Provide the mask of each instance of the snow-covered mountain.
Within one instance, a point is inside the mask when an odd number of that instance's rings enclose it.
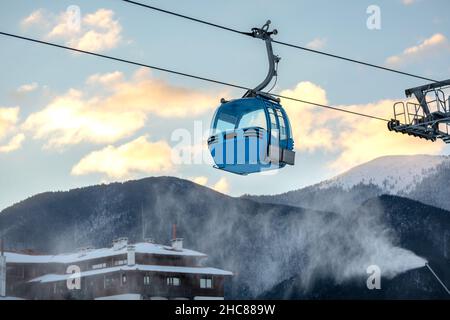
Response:
[[[402,196],[441,208],[450,210],[450,156],[415,155],[413,156],[387,156],[378,158],[353,168],[333,178],[308,187],[278,195],[268,196],[251,196],[249,197],[260,202],[286,204],[323,210],[338,211],[346,211],[359,205],[370,198],[386,194]]]
[[[342,174],[331,179],[323,182],[317,186],[322,189],[333,187],[339,187],[348,190],[359,184],[368,185],[373,185],[381,189],[383,193],[398,195],[406,195],[413,191],[424,179],[438,173],[444,164],[450,164],[450,157],[446,156],[418,155],[413,156],[387,156],[378,158],[361,165],[355,167]]]
[[[279,298],[278,284],[286,285],[286,279],[297,278],[295,287],[283,289],[286,298],[308,298],[345,297],[342,292],[350,292],[352,298],[440,298],[448,297],[423,265],[427,260],[446,283],[450,283],[449,261],[450,251],[450,212],[397,196],[374,197],[363,204],[347,210],[345,215],[282,205],[260,203],[246,199],[229,197],[192,182],[171,177],[154,177],[135,181],[94,186],[62,192],[48,192],[34,196],[0,212],[0,231],[9,250],[32,249],[36,252],[51,254],[70,251],[86,246],[107,247],[112,239],[125,236],[136,243],[149,236],[159,243],[165,243],[169,240],[172,224],[177,223],[177,234],[185,239],[186,247],[208,254],[208,265],[234,272],[232,282],[226,289],[226,298],[254,298],[265,292],[264,298]],[[333,196],[346,195],[349,202],[366,197],[378,189],[372,186],[357,185],[348,191],[332,187],[325,189],[314,188],[313,199],[321,203],[331,203]],[[367,263],[379,265],[383,272],[383,291],[365,289]],[[408,273],[419,268],[423,273]],[[394,278],[390,285],[384,279]]]

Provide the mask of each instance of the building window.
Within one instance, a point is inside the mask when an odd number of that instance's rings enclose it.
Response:
[[[208,289],[212,288],[212,278],[201,278],[200,281],[200,288]]]
[[[167,280],[167,285],[170,286],[180,286],[180,279],[176,277],[168,277]]]
[[[117,285],[116,283],[120,280],[118,279],[114,279],[113,276],[104,276],[104,288],[106,289],[115,287]]]
[[[150,285],[151,280],[149,275],[145,275],[144,278],[144,285]]]
[[[106,289],[110,287],[111,283],[111,279],[108,277],[104,276],[104,289]]]
[[[121,279],[121,281],[122,285],[126,284],[127,280],[127,275],[126,274],[122,274]]]
[[[126,265],[127,264],[127,260],[126,259],[124,260],[115,260],[114,262],[114,266]]]
[[[92,265],[92,269],[99,269],[106,268],[106,263],[102,263],[100,264]]]

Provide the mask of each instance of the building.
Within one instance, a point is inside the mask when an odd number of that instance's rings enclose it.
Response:
[[[148,299],[152,300],[173,299],[215,300],[224,298],[224,283],[227,277],[232,276],[232,272],[204,266],[207,256],[202,253],[183,248],[183,239],[173,239],[171,246],[167,246],[156,244],[149,240],[141,243],[130,244],[127,238],[121,238],[114,241],[111,248],[96,249],[89,247],[80,249],[77,253],[54,255],[37,255],[12,252],[5,252],[4,256],[6,260],[6,296],[30,299]]]
[[[4,254],[4,246],[3,248],[4,243],[3,239],[1,239],[0,250],[0,298],[2,297],[6,297],[6,257]]]

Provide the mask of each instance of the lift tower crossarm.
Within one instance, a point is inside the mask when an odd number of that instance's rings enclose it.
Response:
[[[431,113],[429,109],[428,105],[426,101],[426,93],[429,91],[439,88],[450,85],[450,79],[447,80],[438,82],[434,82],[429,84],[416,87],[405,90],[405,94],[407,97],[411,97],[414,93],[414,95],[422,108],[424,112],[427,116]]]
[[[406,97],[416,96],[417,103],[411,102],[398,102],[394,104],[394,118],[388,122],[388,130],[410,135],[428,140],[435,141],[440,138],[446,143],[450,144],[450,97],[442,90],[450,86],[450,79],[446,80],[440,81],[421,86],[416,87],[405,90]],[[435,95],[435,100],[428,99],[426,95],[433,91]]]

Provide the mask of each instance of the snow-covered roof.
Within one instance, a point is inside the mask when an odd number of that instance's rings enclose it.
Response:
[[[7,263],[63,263],[61,264],[74,263],[94,259],[126,254],[127,252],[127,246],[123,246],[121,249],[116,250],[112,248],[104,248],[87,250],[83,253],[80,252],[76,253],[53,255],[32,255],[8,252],[5,253],[7,261]],[[135,252],[138,253],[161,255],[184,256],[201,257],[206,257],[206,255],[202,253],[188,249],[176,250],[172,250],[171,247],[152,243],[143,243],[132,244],[135,248]]]
[[[0,296],[0,300],[24,300],[23,298],[8,296],[4,297]]]
[[[120,271],[131,271],[135,270],[142,271],[155,272],[174,273],[191,274],[214,275],[231,276],[234,274],[231,272],[219,269],[207,267],[186,267],[172,266],[150,265],[135,265],[133,266],[119,266],[115,267],[91,270],[82,272],[79,274],[49,274],[30,280],[30,282],[38,282],[45,283],[52,282],[65,281],[68,279],[81,277],[87,277],[97,275],[110,273]]]
[[[141,294],[130,293],[128,294],[123,294],[108,296],[98,297],[94,299],[96,300],[137,300],[141,300]]]

